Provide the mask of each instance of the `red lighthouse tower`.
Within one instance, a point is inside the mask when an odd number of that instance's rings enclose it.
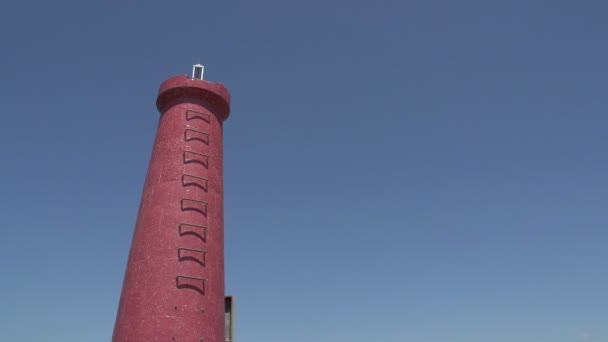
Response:
[[[203,65],[194,65],[192,77],[184,75],[172,77],[161,84],[156,104],[161,115],[139,209],[113,335],[113,342],[181,341],[186,342],[224,342],[224,236],[223,203],[223,121],[229,116],[230,96],[224,85],[203,80]]]

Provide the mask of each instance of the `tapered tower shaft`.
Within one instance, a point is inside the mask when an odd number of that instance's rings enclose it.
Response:
[[[156,104],[161,115],[146,179],[129,256],[113,337],[114,342],[174,341],[185,342],[224,342],[224,235],[223,202],[223,122],[229,114],[230,95],[223,85],[185,76],[171,77],[161,85]]]

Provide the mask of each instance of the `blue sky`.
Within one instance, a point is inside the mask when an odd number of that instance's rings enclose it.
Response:
[[[238,341],[282,341],[555,342],[608,340],[607,157],[608,91],[607,4],[602,1],[480,1],[270,1],[99,1],[25,1],[5,3],[0,13],[0,84],[3,118],[0,128],[0,271],[0,336],[3,341],[110,341],[131,237],[158,118],[154,104],[159,83],[172,75],[188,73],[195,62],[206,64],[206,79],[223,82],[232,92],[232,113],[225,125],[226,252],[227,292],[236,296]]]

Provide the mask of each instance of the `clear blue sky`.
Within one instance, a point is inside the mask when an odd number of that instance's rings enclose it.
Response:
[[[0,98],[3,119],[0,128],[0,341],[104,342],[110,340],[134,224],[158,118],[154,104],[159,83],[172,75],[189,73],[192,63],[206,64],[206,79],[223,82],[233,94],[232,114],[225,126],[225,189],[227,292],[237,297],[237,341],[530,342],[577,342],[587,333],[592,341],[608,341],[608,160],[607,5],[605,1],[534,0],[294,1],[60,1],[8,1],[0,12]]]

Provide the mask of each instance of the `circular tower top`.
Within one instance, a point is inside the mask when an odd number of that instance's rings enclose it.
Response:
[[[185,101],[193,101],[207,103],[211,106],[210,110],[216,114],[221,122],[228,118],[230,110],[230,94],[224,85],[220,83],[214,83],[204,80],[190,77],[186,75],[178,75],[170,78],[163,82],[160,87],[156,103],[157,108],[161,114],[173,105]]]

